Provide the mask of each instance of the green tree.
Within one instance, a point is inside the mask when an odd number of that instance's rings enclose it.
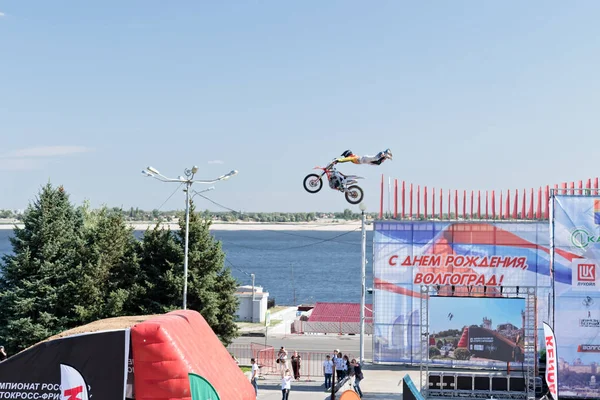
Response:
[[[0,337],[10,352],[16,352],[61,331],[72,327],[77,324],[77,315],[74,308],[88,293],[79,286],[82,267],[79,261],[78,251],[82,244],[82,232],[83,219],[70,202],[62,186],[55,188],[50,183],[43,187],[33,203],[29,205],[24,217],[24,228],[15,228],[11,240],[13,254],[4,256],[0,268]]]
[[[234,322],[234,314],[238,305],[238,301],[234,294],[236,289],[237,283],[231,274],[230,269],[224,267],[225,255],[221,247],[221,243],[215,239],[209,231],[211,222],[195,212],[194,204],[190,203],[188,271],[188,307],[201,313],[207,322],[225,345],[229,344],[238,334],[237,326]],[[185,231],[185,217],[180,217],[180,229],[177,233],[178,242],[183,248]]]
[[[75,308],[82,323],[85,323],[99,319],[128,314],[138,314],[141,310],[139,302],[146,294],[144,275],[139,265],[137,254],[138,243],[133,234],[133,229],[126,224],[124,216],[120,209],[111,209],[104,207],[98,210],[91,211],[84,205],[81,212],[84,219],[84,245],[80,250],[80,254],[84,268],[81,278],[82,286],[86,288],[87,294]]]
[[[141,268],[144,272],[145,287],[147,287],[147,295],[140,302],[143,312],[149,314],[162,313],[181,308],[183,285],[183,249],[170,229],[163,229],[157,224],[153,229],[149,229],[144,233],[139,250],[139,259]]]

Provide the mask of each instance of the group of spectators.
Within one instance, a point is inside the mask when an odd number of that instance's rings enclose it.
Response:
[[[335,368],[335,376],[338,384],[343,382],[346,377],[352,380],[352,386],[362,399],[363,395],[360,387],[360,383],[364,378],[360,364],[354,357],[350,360],[348,356],[341,353],[339,349],[335,349],[332,355],[326,355],[326,359],[323,363],[323,370],[325,391],[329,391],[332,386],[332,379]],[[288,400],[292,381],[300,379],[301,357],[297,351],[294,351],[291,357],[291,363],[292,371],[290,370],[287,350],[282,346],[278,352],[276,358],[276,362],[278,366],[278,370],[281,374],[281,380],[282,400]],[[251,360],[252,369],[251,382],[255,390],[258,395],[258,387],[257,380],[259,373],[259,368],[254,357]]]
[[[328,355],[323,363],[323,372],[325,380],[324,384],[325,388],[325,391],[329,391],[332,385],[332,379],[334,368],[335,370],[335,374],[338,383],[342,382],[346,377],[353,379],[353,385],[354,389],[362,399],[363,395],[360,386],[360,382],[364,377],[360,364],[356,359],[350,360],[348,356],[341,353],[339,349],[335,349],[332,356]]]

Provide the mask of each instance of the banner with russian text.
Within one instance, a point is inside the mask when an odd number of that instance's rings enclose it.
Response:
[[[80,334],[52,340],[40,343],[15,355],[0,363],[0,399],[42,399],[51,400],[76,399],[80,400],[97,399],[124,399],[127,376],[127,365],[129,345],[129,330],[119,330]]]
[[[557,358],[556,341],[554,333],[551,327],[545,322],[543,323],[544,331],[544,336],[546,355],[546,365],[545,378],[548,390],[554,400],[558,400],[557,387],[558,389],[557,364]]]
[[[600,273],[598,269],[600,264],[600,197],[584,195],[559,195],[553,197],[553,233],[554,241],[553,252],[555,263],[555,314],[554,331],[557,343],[558,365],[558,394],[561,399],[570,397],[584,399],[600,398],[600,379],[598,368],[600,362]]]
[[[522,287],[524,299],[526,287],[535,288],[538,295],[538,325],[540,344],[543,336],[542,321],[548,319],[551,301],[552,278],[550,272],[549,224],[545,222],[397,221],[379,221],[374,224],[374,253],[373,257],[374,295],[374,362],[421,363],[420,323],[421,319],[421,285],[436,286],[440,296],[469,297],[458,302],[428,300],[429,330],[429,352],[425,355],[431,363],[444,365],[505,368],[507,360],[519,361],[523,358],[524,301],[500,302],[508,296],[502,293],[501,287]],[[478,301],[484,297],[499,301]]]

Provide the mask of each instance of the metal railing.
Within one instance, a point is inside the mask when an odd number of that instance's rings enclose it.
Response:
[[[349,320],[348,317],[331,316],[326,318],[326,321],[309,321],[295,320],[292,322],[291,331],[292,334],[337,334],[339,335],[350,334],[360,335],[360,319],[356,318]],[[365,319],[365,334],[372,334],[373,330],[373,319],[370,317]]]
[[[276,362],[276,353],[273,347],[255,343],[249,344],[233,344],[227,347],[228,351],[234,355],[241,365],[250,365],[250,359],[255,358],[259,367],[260,376],[273,375],[279,375],[281,372],[281,368],[289,368],[293,374],[293,369],[291,359],[293,352],[288,352],[288,358],[285,365],[283,366]],[[324,352],[305,350],[297,350],[301,360],[299,373],[301,381],[317,381],[324,378],[323,365],[327,355],[332,356],[329,352]],[[348,352],[347,355],[350,361],[358,356]]]

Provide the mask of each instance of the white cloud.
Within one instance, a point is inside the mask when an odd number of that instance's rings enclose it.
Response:
[[[1,12],[0,13],[0,17],[4,17],[5,15],[5,13]]]
[[[209,163],[207,164],[223,164],[225,163],[221,160],[212,160],[207,162]]]
[[[48,157],[64,156],[74,154],[89,152],[91,149],[81,146],[45,146],[43,147],[37,147],[21,149],[12,151],[1,156],[0,158],[13,158]]]

